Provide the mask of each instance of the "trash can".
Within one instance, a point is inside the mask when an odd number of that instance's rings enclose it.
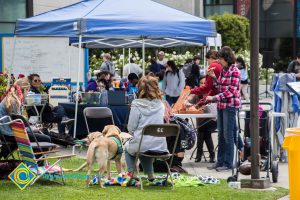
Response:
[[[300,181],[300,134],[300,128],[288,128],[287,130],[286,128],[285,138],[283,144],[283,148],[287,150],[288,152],[288,158],[289,178],[290,198],[290,200],[299,200],[300,198],[300,193],[299,189]]]

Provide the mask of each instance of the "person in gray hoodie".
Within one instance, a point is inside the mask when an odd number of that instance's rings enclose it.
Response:
[[[111,55],[109,53],[105,53],[103,56],[103,63],[102,63],[100,68],[100,72],[105,71],[107,71],[111,73],[113,77],[114,75],[115,77],[115,69],[114,65],[111,61]]]
[[[138,92],[139,90],[138,99],[133,100],[131,107],[128,124],[128,128],[129,134],[133,135],[133,137],[130,141],[126,143],[125,148],[125,158],[129,173],[132,173],[134,169],[135,156],[138,150],[138,147],[141,139],[142,131],[145,126],[149,124],[162,124],[165,122],[163,120],[165,108],[163,103],[161,99],[161,93],[159,89],[158,82],[156,78],[151,76],[146,76],[141,78],[138,84]],[[144,136],[143,139],[140,150],[140,152],[152,152],[161,153],[168,152],[167,146],[166,139],[162,137],[162,138],[150,136]],[[153,165],[154,159],[152,158],[142,156],[139,158],[145,174],[147,174],[149,180],[154,179],[154,174]]]
[[[165,74],[164,77],[162,85],[162,90],[166,96],[166,100],[169,104],[171,107],[177,101],[183,90],[185,85],[185,77],[183,72],[177,68],[177,67],[174,61],[168,61],[166,65],[167,69]]]

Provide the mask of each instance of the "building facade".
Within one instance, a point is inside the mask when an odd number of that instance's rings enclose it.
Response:
[[[73,4],[74,3],[81,1],[79,0],[0,0],[0,33],[14,33],[15,25],[15,23],[17,19],[30,17],[44,12],[62,7]]]
[[[284,70],[290,60],[295,58],[297,53],[300,53],[300,46],[298,45],[300,41],[300,0],[260,0],[260,32],[260,52],[271,51],[274,53],[274,60],[273,60],[278,68]],[[246,17],[250,20],[250,6],[251,0],[204,0],[203,7],[205,18],[215,14],[222,14],[225,12],[237,14]]]

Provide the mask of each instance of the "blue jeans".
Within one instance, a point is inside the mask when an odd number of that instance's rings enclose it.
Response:
[[[154,159],[152,158],[141,156],[139,158],[145,174],[155,173],[154,172],[153,165]],[[135,156],[130,155],[126,150],[125,153],[125,158],[128,169],[129,172],[133,172],[135,168],[134,164],[135,160]]]
[[[171,106],[176,103],[177,99],[178,101],[179,96],[177,97],[172,97],[168,95],[166,95],[166,100],[169,104]]]
[[[234,148],[234,138],[236,130],[236,114],[237,109],[233,107],[229,108],[228,108],[220,110],[218,108],[218,116],[217,120],[218,132],[218,149],[217,166],[224,166],[230,168],[234,167],[233,166]]]

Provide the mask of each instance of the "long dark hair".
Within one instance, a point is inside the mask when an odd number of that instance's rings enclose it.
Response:
[[[178,69],[174,61],[173,60],[169,60],[168,62],[167,60],[167,65],[171,67],[172,73],[175,75],[176,74]]]
[[[240,63],[242,67],[242,69],[246,69],[246,65],[245,62],[242,57],[238,56],[240,57],[237,57],[236,62]]]

